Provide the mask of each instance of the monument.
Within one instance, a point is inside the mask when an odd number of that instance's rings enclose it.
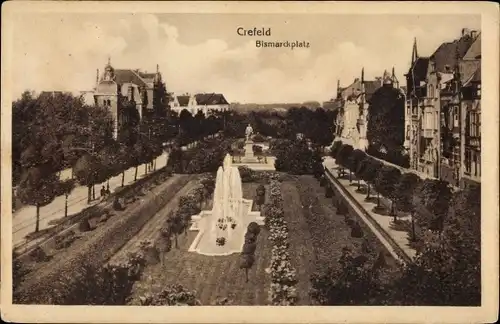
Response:
[[[253,129],[249,123],[245,131],[246,139],[244,148],[245,152],[244,156],[242,159],[242,163],[258,163],[258,159],[254,156],[253,147],[253,142],[251,138],[251,137],[253,133]]]
[[[251,211],[252,205],[252,200],[244,199],[242,195],[242,183],[238,168],[232,165],[232,161],[231,157],[228,153],[225,158],[222,166],[218,169],[216,178],[212,210],[208,211],[203,211],[199,214],[191,217],[192,223],[190,230],[199,232],[190,247],[188,251],[206,255],[227,255],[241,252],[244,242],[244,237],[248,225],[251,221],[263,226],[263,219],[259,212]]]

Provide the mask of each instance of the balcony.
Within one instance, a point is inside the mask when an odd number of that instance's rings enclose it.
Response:
[[[434,102],[435,102],[434,98],[424,98],[423,101],[424,106],[434,106]]]
[[[422,132],[422,136],[425,138],[434,138],[434,136],[435,130],[433,129],[423,129]]]

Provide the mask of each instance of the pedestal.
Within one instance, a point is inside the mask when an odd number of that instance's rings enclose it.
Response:
[[[257,163],[258,161],[253,152],[253,141],[249,140],[248,139],[245,143],[245,148],[244,146],[245,152],[245,154],[243,158],[242,159],[242,163]]]

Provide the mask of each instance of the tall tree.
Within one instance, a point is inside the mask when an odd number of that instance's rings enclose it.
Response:
[[[376,151],[395,152],[401,153],[404,141],[404,123],[405,103],[403,95],[401,91],[389,85],[385,85],[380,88],[372,95],[369,106],[367,136],[368,141],[370,146],[374,148]]]
[[[31,205],[36,207],[36,223],[35,232],[39,232],[40,214],[40,208],[47,205],[53,201],[57,193],[59,181],[55,173],[48,166],[36,166],[38,167],[33,167],[24,172],[21,178],[18,189],[18,196],[23,204]]]

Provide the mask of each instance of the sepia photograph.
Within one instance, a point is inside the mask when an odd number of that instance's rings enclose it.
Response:
[[[12,1],[2,5],[2,188],[1,311],[3,320],[22,322],[259,322],[494,322],[498,317],[498,39],[499,7],[491,3],[284,2],[86,2]],[[376,306],[372,311],[361,311],[361,306]]]

